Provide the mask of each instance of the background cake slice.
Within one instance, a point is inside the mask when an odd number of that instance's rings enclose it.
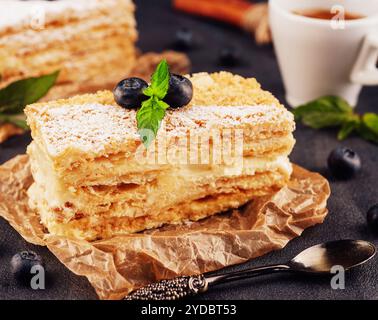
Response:
[[[241,206],[253,198],[276,191],[288,182],[291,172],[291,165],[288,157],[294,144],[293,131],[295,127],[293,117],[270,93],[263,91],[254,79],[247,79],[224,72],[215,74],[196,74],[190,77],[194,88],[194,97],[189,105],[179,110],[168,111],[154,145],[158,149],[162,142],[167,151],[175,151],[181,140],[186,141],[185,148],[189,148],[188,142],[193,136],[202,137],[215,130],[224,139],[227,131],[236,134],[239,129],[242,133],[240,157],[228,164],[223,153],[220,162],[216,161],[215,153],[209,153],[208,162],[190,163],[189,158],[178,158],[179,162],[161,161],[156,157],[151,163],[139,155],[148,155],[137,132],[135,111],[123,109],[115,103],[111,92],[106,92],[28,106],[26,110],[34,141],[28,148],[35,182],[29,191],[30,205],[40,212],[42,221],[52,233],[92,240],[140,231],[167,223],[179,223],[190,220],[194,221],[216,213]],[[211,147],[215,145],[215,135],[209,139]]]
[[[73,94],[91,92],[101,89],[111,88],[132,69],[136,56],[135,43],[137,39],[136,23],[134,16],[134,6],[131,0],[66,0],[52,1],[32,0],[28,1],[10,0],[1,0],[0,5],[0,73],[2,77],[0,81],[0,88],[16,80],[27,77],[45,75],[60,69],[60,74],[57,84],[49,93],[47,100],[56,98],[67,97]]]

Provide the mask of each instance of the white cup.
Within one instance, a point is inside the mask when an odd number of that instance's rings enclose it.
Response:
[[[269,0],[270,22],[274,45],[286,91],[286,99],[291,106],[295,107],[326,95],[335,95],[345,98],[353,107],[357,104],[362,85],[378,85],[378,71],[377,67],[378,55],[378,0]],[[335,17],[331,20],[325,20],[307,17],[293,13],[311,9],[328,9]],[[342,20],[344,12],[361,15],[365,17],[355,20]]]

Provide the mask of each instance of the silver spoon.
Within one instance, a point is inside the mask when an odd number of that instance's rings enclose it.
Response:
[[[205,292],[211,287],[215,285],[232,281],[264,275],[279,272],[296,272],[308,274],[330,274],[332,267],[337,265],[342,267],[347,270],[363,264],[372,258],[376,252],[375,246],[370,242],[359,240],[339,240],[325,243],[313,246],[303,251],[287,263],[254,268],[212,276],[204,274],[193,276],[185,276],[179,277],[169,280],[163,280],[138,289],[124,298],[127,300],[175,300],[183,298],[187,296]]]

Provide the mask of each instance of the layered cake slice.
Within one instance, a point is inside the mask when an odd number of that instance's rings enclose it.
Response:
[[[55,87],[51,89],[45,100],[67,97],[79,93],[94,92],[100,89],[112,88],[116,84],[117,80],[127,75],[133,66],[136,56],[135,43],[137,38],[136,23],[134,17],[134,6],[131,0],[60,0],[56,1],[34,0],[25,1],[17,0],[1,0],[0,5],[0,87],[4,87],[10,83],[19,79],[47,74],[60,70],[59,78]]]
[[[292,115],[268,92],[262,90],[255,79],[247,79],[224,72],[213,74],[195,74],[189,78],[192,82],[194,95],[190,104],[180,109],[168,110],[155,140],[147,150],[142,143],[137,128],[135,110],[127,110],[117,105],[111,92],[105,91],[90,95],[77,96],[70,99],[32,105],[25,108],[34,140],[28,149],[35,182],[29,190],[30,205],[39,212],[42,222],[52,234],[90,240],[137,232],[167,224],[195,221],[217,213],[241,206],[255,197],[274,192],[286,184],[290,177],[292,168],[288,157],[294,145],[293,131],[295,126]]]

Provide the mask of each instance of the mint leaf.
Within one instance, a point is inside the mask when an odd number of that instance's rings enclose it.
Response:
[[[0,90],[0,113],[7,114],[16,114],[21,113],[26,105],[31,104],[37,101],[47,94],[49,90],[55,83],[59,74],[59,70],[51,74],[39,77],[23,79],[15,82]]]
[[[378,134],[378,115],[374,113],[366,113],[362,118],[363,124],[371,130],[374,134]]]
[[[346,122],[352,120],[354,116],[352,107],[344,100],[338,97],[332,96],[326,96],[308,103],[297,108],[293,110],[293,112],[297,121],[301,121],[306,125],[311,127],[317,129],[328,127],[333,127],[342,125]]]
[[[149,96],[153,95],[159,98],[159,99],[163,99],[166,95],[168,91],[169,87],[169,83],[170,77],[169,68],[168,64],[166,60],[162,60],[157,67],[151,78],[151,83],[150,87],[146,89],[144,93]]]
[[[144,88],[143,94],[149,97],[153,97],[154,93],[154,91],[152,87],[150,86],[148,87],[145,89]]]
[[[138,131],[142,141],[147,149],[148,148],[156,136],[161,124],[161,122],[165,115],[165,107],[156,97],[151,97],[151,98],[143,102],[141,109],[137,113],[137,117]]]
[[[333,96],[326,96],[321,98],[320,98],[298,107],[294,110],[294,114],[299,117],[303,116],[310,111],[319,111],[337,113],[341,113],[348,114],[353,113],[353,108],[343,99],[339,97]]]
[[[313,113],[306,114],[302,119],[303,124],[315,129],[319,129],[329,127],[334,127],[342,125],[344,122],[348,120],[347,116],[343,114],[328,113],[318,112],[311,112]]]
[[[338,137],[337,135],[338,140],[344,140],[349,136],[356,130],[359,128],[360,124],[360,120],[358,116],[356,116],[355,119],[350,120],[345,122],[342,126],[338,133]]]
[[[366,140],[376,143],[378,143],[378,115],[373,113],[367,113],[363,115],[361,122],[361,124],[358,130],[359,135]]]
[[[161,100],[157,100],[156,102],[159,106],[161,108],[165,110],[169,108],[170,106],[165,102]]]
[[[293,110],[295,117],[295,119],[310,127],[317,129],[328,127],[340,127],[337,138],[340,140],[344,140],[354,132],[356,132],[364,139],[378,144],[378,114],[372,113],[365,113],[362,117],[355,113],[354,113],[353,109],[344,99],[333,96],[326,96],[303,105]]]
[[[162,100],[166,95],[168,91],[170,78],[169,67],[166,60],[162,60],[157,67],[151,78],[151,85],[142,92],[150,98],[142,103],[142,107],[137,111],[137,120],[138,132],[146,148],[148,148],[155,138],[165,115],[165,110],[170,106]]]

